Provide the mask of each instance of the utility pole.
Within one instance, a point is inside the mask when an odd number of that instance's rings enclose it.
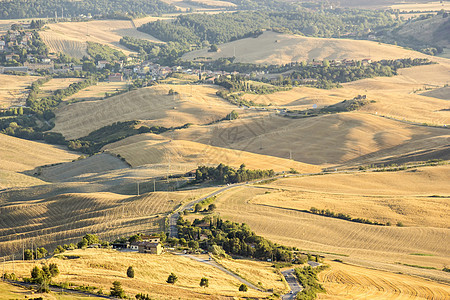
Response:
[[[153,179],[153,192],[157,191],[156,190],[156,186],[155,179]]]
[[[14,258],[14,253],[12,256],[12,262],[13,272],[11,273],[15,274]]]

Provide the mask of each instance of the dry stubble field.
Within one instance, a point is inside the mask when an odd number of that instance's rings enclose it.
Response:
[[[335,174],[309,177],[280,179],[265,186],[239,187],[228,191],[220,195],[216,203],[218,211],[223,218],[246,223],[257,233],[281,244],[295,246],[306,251],[316,251],[329,257],[341,259],[346,262],[358,264],[365,267],[370,267],[419,276],[450,283],[450,275],[440,270],[449,263],[449,245],[441,242],[449,239],[448,216],[448,165],[439,167],[419,168],[417,172],[384,173],[370,174]],[[337,213],[346,213],[355,218],[360,217],[385,222],[390,221],[394,226],[380,226],[363,224],[305,213],[312,206],[321,209],[329,209]],[[417,265],[432,268],[428,269],[407,266],[403,264]],[[398,221],[404,222],[405,227],[398,227],[394,225]]]
[[[25,102],[29,92],[25,89],[28,87],[35,81],[41,77],[35,76],[20,76],[0,74],[0,108],[8,108],[11,106],[25,105]]]

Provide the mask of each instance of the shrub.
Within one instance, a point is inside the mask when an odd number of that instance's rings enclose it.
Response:
[[[200,282],[200,286],[203,287],[208,287],[209,285],[209,283],[208,278],[202,277],[204,278],[201,278]]]
[[[248,288],[246,284],[241,284],[239,287],[239,291],[247,292],[248,290]]]
[[[127,272],[127,276],[130,278],[134,278],[135,274],[134,270],[132,266],[130,266],[129,268],[128,266]]]
[[[167,283],[174,284],[175,284],[178,279],[176,275],[173,273],[172,273],[168,276]]]

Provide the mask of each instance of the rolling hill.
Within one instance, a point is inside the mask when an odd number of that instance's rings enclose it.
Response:
[[[174,127],[181,126],[187,123],[200,124],[208,123],[221,119],[231,112],[235,107],[224,100],[215,95],[216,87],[206,85],[180,86],[174,85],[160,85],[133,91],[103,100],[82,102],[61,105],[56,112],[56,126],[51,131],[62,133],[67,139],[76,139],[87,135],[92,131],[119,121],[143,120],[145,124],[157,126]],[[179,95],[167,95],[170,89],[177,91]]]
[[[189,60],[193,60],[196,58],[206,58],[217,59],[223,57],[236,57],[236,62],[240,62],[266,64],[284,64],[298,61],[302,61],[343,59],[352,59],[357,60],[368,59],[377,60],[388,59],[426,57],[424,54],[399,47],[370,41],[359,40],[305,37],[296,35],[282,34],[266,30],[263,34],[256,38],[246,38],[219,45],[220,52],[208,52],[208,48],[191,52],[184,55],[182,59]]]

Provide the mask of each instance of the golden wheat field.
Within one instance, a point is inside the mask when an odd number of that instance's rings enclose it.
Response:
[[[1,169],[0,170],[0,189],[11,188],[16,187],[20,188],[21,187],[25,187],[38,185],[45,184],[45,182],[41,180],[34,177],[23,174],[17,172]]]
[[[64,104],[56,110],[56,126],[52,131],[61,133],[68,139],[78,138],[86,135],[95,130],[118,121],[143,120],[145,124],[157,126],[174,127],[181,126],[187,123],[202,124],[222,119],[236,107],[215,95],[217,89],[213,86],[205,85],[184,86],[170,85],[160,85],[152,87],[144,88],[102,100]],[[177,91],[179,95],[167,95],[170,89]]]
[[[190,140],[208,145],[279,157],[316,165],[371,163],[378,160],[388,160],[405,154],[427,149],[441,149],[446,147],[449,137],[447,129],[413,125],[370,114],[355,112],[327,115],[312,118],[292,119],[272,114],[234,120],[229,123],[221,123],[209,128],[198,126],[175,132],[174,139]]]
[[[450,100],[450,87],[447,86],[447,87],[438,88],[430,91],[422,92],[421,95],[429,97],[431,97],[446,100]]]
[[[274,183],[264,186],[240,187],[224,192],[216,201],[217,209],[221,217],[238,222],[245,222],[258,234],[285,245],[295,246],[305,251],[312,251],[321,253],[327,257],[338,258],[344,261],[370,267],[419,276],[441,281],[450,282],[449,274],[439,270],[450,263],[448,256],[449,246],[441,241],[448,239],[449,229],[441,220],[435,223],[446,226],[441,228],[433,226],[414,225],[403,227],[369,225],[311,214],[303,211],[313,205],[312,194],[303,197],[304,193],[301,189],[284,193],[284,197],[278,197],[283,189],[275,186],[285,179],[279,179]],[[366,199],[366,194],[352,199],[351,195],[336,195],[334,202],[332,195],[325,195],[325,199],[321,201],[322,192],[315,195],[318,200],[317,205],[327,205],[326,202],[334,204],[326,207],[347,212],[355,205],[356,209],[351,216],[366,218],[369,210],[387,212],[390,201],[384,208],[380,209],[382,205],[374,200]],[[396,201],[398,197],[394,197],[391,208],[398,215],[403,215],[420,221],[420,217],[430,214],[442,219],[449,219],[441,212],[447,208],[447,198],[429,202],[439,208],[422,205],[420,197],[410,197],[411,202],[416,198],[418,209],[409,208],[409,203]],[[326,175],[321,175],[323,186],[331,185],[332,180],[328,181]],[[295,197],[301,204],[291,207],[293,193],[298,193]],[[380,201],[389,201],[390,197],[380,197]],[[406,264],[427,267],[431,269],[407,266]],[[358,202],[364,199],[366,209]],[[284,208],[283,200],[291,201]],[[359,208],[363,215],[354,215]],[[375,218],[376,213],[369,213]],[[391,185],[395,185],[395,181],[391,181]],[[428,222],[434,221],[429,217]]]
[[[60,147],[38,142],[21,139],[2,134],[0,134],[0,165],[2,169],[10,171],[21,172],[27,170],[31,170],[38,166],[70,161],[77,158],[80,155],[68,151]]]
[[[161,140],[161,137],[150,134],[146,134],[128,138],[122,141],[105,146],[104,150],[117,154],[126,159],[133,167],[145,165],[165,165],[171,167],[170,171],[175,173],[186,172],[196,168],[199,165],[216,165],[222,163],[238,168],[243,162],[249,169],[273,169],[276,171],[287,171],[292,168],[296,169],[302,172],[319,172],[320,168],[290,160],[275,157],[260,155],[248,152],[215,147],[185,140]]]
[[[427,11],[431,12],[438,11],[442,9],[447,10],[450,8],[450,2],[448,1],[430,1],[432,2],[422,3],[402,3],[396,4],[389,6],[393,9],[403,11]]]
[[[40,31],[39,33],[42,39],[48,48],[50,53],[55,53],[53,54],[62,53],[80,59],[85,56],[87,56],[87,46],[86,41],[79,37],[69,37],[63,33],[57,33],[53,31],[47,31]]]
[[[52,78],[52,79],[41,86],[39,90],[39,94],[38,97],[46,97],[52,95],[55,91],[59,89],[63,89],[67,88],[70,84],[75,83],[82,81],[82,79],[78,78]]]
[[[54,280],[58,282],[69,282],[80,286],[84,284],[95,287],[96,293],[100,288],[104,293],[108,293],[113,281],[120,281],[127,295],[133,297],[138,293],[149,294],[152,298],[161,299],[226,299],[230,297],[240,297],[245,296],[261,298],[266,298],[269,294],[250,289],[245,293],[237,291],[240,283],[237,279],[210,265],[185,257],[168,253],[161,255],[142,254],[134,252],[122,252],[111,250],[86,249],[65,252],[46,261],[48,263],[54,262],[59,266],[60,274]],[[41,262],[16,262],[14,267],[18,276],[28,276],[31,269]],[[178,276],[178,280],[174,285],[166,284],[167,276],[173,272]],[[129,266],[133,266],[135,273],[135,279],[127,278],[126,271]],[[253,268],[260,272],[266,272],[266,266],[250,262]],[[205,288],[199,286],[200,280],[203,276],[209,279],[209,287]],[[7,264],[8,273],[12,271],[12,264]],[[73,258],[64,260],[65,256]]]
[[[25,105],[25,102],[29,92],[25,89],[28,87],[35,81],[41,77],[35,76],[20,76],[0,74],[0,108],[8,108],[11,106]]]
[[[2,281],[0,284],[0,299],[8,300],[13,299],[33,298],[37,298],[41,297],[46,300],[70,300],[101,299],[105,299],[97,297],[88,295],[84,296],[64,293],[38,293],[34,291],[28,289],[15,286]]]
[[[107,45],[111,47],[122,51],[127,55],[133,52],[119,44],[119,40],[125,36],[129,36],[155,42],[161,42],[148,34],[137,31],[136,27],[132,21],[122,20],[98,20],[88,22],[75,22],[48,24],[46,30],[40,33],[52,52],[63,52],[78,57],[85,55],[87,41],[94,42]]]
[[[52,250],[60,244],[75,242],[87,233],[93,233],[106,240],[111,241],[119,237],[132,235],[139,232],[144,233],[152,233],[165,231],[164,216],[182,202],[195,197],[199,197],[209,190],[202,190],[171,192],[155,192],[134,196],[104,192],[76,193],[63,193],[64,188],[79,186],[83,183],[75,183],[71,184],[46,186],[36,188],[34,198],[32,190],[3,192],[0,199],[2,204],[0,208],[1,217],[0,242],[0,252],[2,256],[9,256],[20,251],[23,242],[26,248],[31,248],[31,243]]]
[[[410,57],[428,57],[418,52],[409,50],[396,46],[369,41],[325,38],[315,38],[284,34],[267,31],[257,38],[247,38],[219,45],[220,52],[208,52],[208,48],[187,53],[182,57],[186,60],[191,60],[206,57],[214,59],[236,56],[236,62],[241,62],[265,64],[284,64],[292,62],[301,61],[345,59],[361,60],[366,58],[375,60],[405,58]]]
[[[319,273],[319,280],[323,282],[323,285],[326,290],[326,294],[319,294],[318,299],[448,299],[450,296],[450,289],[448,285],[438,283],[411,276],[386,272],[333,262],[326,262],[332,267]]]
[[[99,100],[104,98],[107,92],[110,94],[121,90],[126,89],[128,82],[100,82],[95,85],[86,88],[81,90],[73,95],[70,96],[64,99],[64,101],[72,101]]]

